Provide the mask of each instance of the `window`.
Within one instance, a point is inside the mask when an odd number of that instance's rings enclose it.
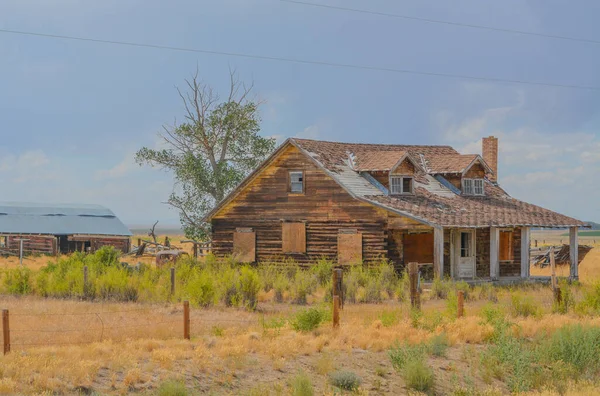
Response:
[[[236,261],[243,263],[250,263],[256,261],[256,235],[252,228],[237,228],[233,236],[233,255]]]
[[[392,194],[413,194],[413,177],[403,176],[390,176],[390,189]]]
[[[283,222],[282,225],[282,253],[306,253],[306,228],[305,223],[297,222]]]
[[[500,231],[499,252],[499,261],[510,261],[514,260],[513,243],[513,231]]]
[[[472,255],[472,234],[469,232],[461,232],[460,254],[462,258],[471,257]]]
[[[303,182],[304,178],[304,173],[301,171],[293,171],[289,172],[289,181],[290,179],[289,191],[292,193],[297,193],[301,194],[304,193],[304,186]]]
[[[463,185],[463,191],[462,191],[464,195],[476,195],[480,196],[484,195],[484,183],[483,179],[463,179],[462,183]]]

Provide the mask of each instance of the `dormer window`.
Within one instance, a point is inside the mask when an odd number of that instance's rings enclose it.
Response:
[[[390,176],[390,190],[391,194],[413,194],[413,183],[414,185],[413,177],[407,176]]]
[[[462,181],[462,191],[463,195],[467,195],[482,196],[484,195],[484,179],[470,179],[464,178]]]

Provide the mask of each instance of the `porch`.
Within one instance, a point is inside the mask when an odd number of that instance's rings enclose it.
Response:
[[[393,228],[389,230],[389,239],[390,259],[404,266],[411,262],[419,263],[425,280],[440,276],[475,283],[492,282],[496,284],[505,284],[520,283],[524,281],[539,282],[549,282],[549,277],[532,277],[530,271],[531,227],[523,226],[505,227],[469,228],[428,228],[422,227],[411,227]],[[578,280],[578,227],[570,227],[570,270],[569,279]]]

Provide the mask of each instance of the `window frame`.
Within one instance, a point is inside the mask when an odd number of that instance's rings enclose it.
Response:
[[[288,173],[288,187],[287,189],[289,194],[303,195],[305,192],[305,172],[302,170],[289,170]],[[301,174],[301,181],[295,183],[301,183],[302,185],[302,190],[301,192],[295,191],[293,191],[292,186],[294,182],[292,180],[292,174]]]
[[[389,189],[390,195],[414,195],[414,176],[406,175],[389,175]],[[395,178],[400,180],[399,184],[400,192],[394,191],[394,186],[393,182]],[[410,180],[410,191],[404,191],[404,180],[406,179]]]
[[[462,178],[462,194],[470,196],[485,196],[485,186],[484,179],[480,178]],[[478,183],[480,186],[480,192],[476,191],[478,190]],[[467,185],[469,185],[470,189],[467,188]]]

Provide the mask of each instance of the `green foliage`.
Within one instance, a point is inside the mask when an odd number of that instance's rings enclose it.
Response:
[[[378,303],[382,302],[383,298],[382,294],[383,290],[382,284],[380,278],[375,274],[369,274],[366,278],[366,282],[364,291],[364,295],[362,297],[361,302],[368,303]]]
[[[240,289],[242,300],[242,302],[247,309],[251,310],[255,310],[258,302],[258,294],[261,288],[260,280],[257,271],[245,265],[241,270],[239,279],[240,283]]]
[[[585,374],[594,375],[600,370],[600,327],[584,326],[578,324],[576,325],[568,325],[558,330],[548,339],[541,344],[541,351],[543,351],[545,359],[550,362],[561,361],[572,366],[576,372]]]
[[[337,371],[330,374],[329,378],[330,384],[340,389],[348,391],[355,391],[359,388],[362,381],[360,377],[356,373],[349,371]]]
[[[307,296],[311,294],[314,289],[315,285],[315,281],[314,277],[310,272],[301,270],[296,272],[295,277],[291,283],[291,290],[293,302],[297,304],[307,304]]]
[[[389,311],[387,310],[383,310],[379,316],[379,319],[384,327],[390,327],[395,325],[399,323],[400,319],[400,314],[402,313],[398,310],[393,310]]]
[[[428,393],[432,391],[434,386],[434,373],[431,367],[428,366],[424,360],[410,360],[403,369],[403,376],[406,383],[407,387],[420,392]]]
[[[198,306],[209,307],[215,303],[216,292],[213,277],[205,271],[200,271],[187,285],[187,293],[189,296],[191,303]]]
[[[26,267],[17,267],[17,268],[5,270],[3,282],[4,287],[8,293],[13,294],[21,295],[28,294],[31,290],[30,277],[31,279],[31,270]]]
[[[320,286],[325,286],[331,281],[332,277],[333,263],[325,258],[321,258],[315,264],[311,266],[310,271],[316,278]]]
[[[566,280],[561,280],[559,283],[559,288],[561,295],[560,302],[557,302],[555,298],[553,302],[553,307],[552,309],[554,313],[564,314],[568,313],[569,309],[574,306],[574,299],[573,294],[569,285]]]
[[[327,313],[323,310],[316,308],[311,308],[299,311],[291,323],[292,327],[297,331],[308,332],[313,330],[317,328],[327,317]]]
[[[171,170],[175,178],[175,183],[180,186],[179,193],[171,193],[168,203],[180,211],[180,217],[187,238],[204,239],[209,233],[208,224],[202,222],[202,218],[233,189],[275,149],[275,139],[260,136],[260,118],[257,102],[250,99],[249,93],[235,75],[231,76],[231,91],[227,101],[220,102],[218,96],[195,75],[191,80],[186,81],[188,92],[180,92],[186,111],[183,123],[167,128],[161,136],[168,147],[161,149],[143,147],[136,154],[136,162]]]
[[[491,336],[491,341],[494,342],[508,335],[510,330],[512,326],[511,322],[507,320],[505,313],[499,307],[489,303],[482,308],[481,313],[485,323],[489,324],[495,329]]]
[[[530,296],[524,296],[518,293],[516,293],[511,295],[511,313],[515,316],[529,317],[530,316],[537,317],[541,316],[542,312],[540,305]]]
[[[597,281],[588,288],[584,290],[583,295],[583,299],[579,303],[575,305],[575,309],[578,313],[583,314],[591,315],[600,314],[600,281]]]
[[[291,394],[293,396],[312,396],[314,393],[312,382],[309,376],[301,370],[290,382]]]
[[[412,345],[408,344],[398,344],[391,348],[388,353],[392,362],[392,366],[399,371],[403,369],[408,362],[416,360],[424,360],[427,354],[427,346],[423,344]]]
[[[158,390],[158,396],[187,396],[188,392],[186,388],[184,383],[178,381],[170,380],[162,383]]]
[[[442,357],[446,356],[446,352],[449,346],[449,341],[445,333],[441,333],[432,337],[429,344],[431,354],[437,357]]]
[[[288,278],[283,274],[278,274],[274,282],[275,301],[281,303],[284,299],[284,294],[290,287],[290,282]]]

